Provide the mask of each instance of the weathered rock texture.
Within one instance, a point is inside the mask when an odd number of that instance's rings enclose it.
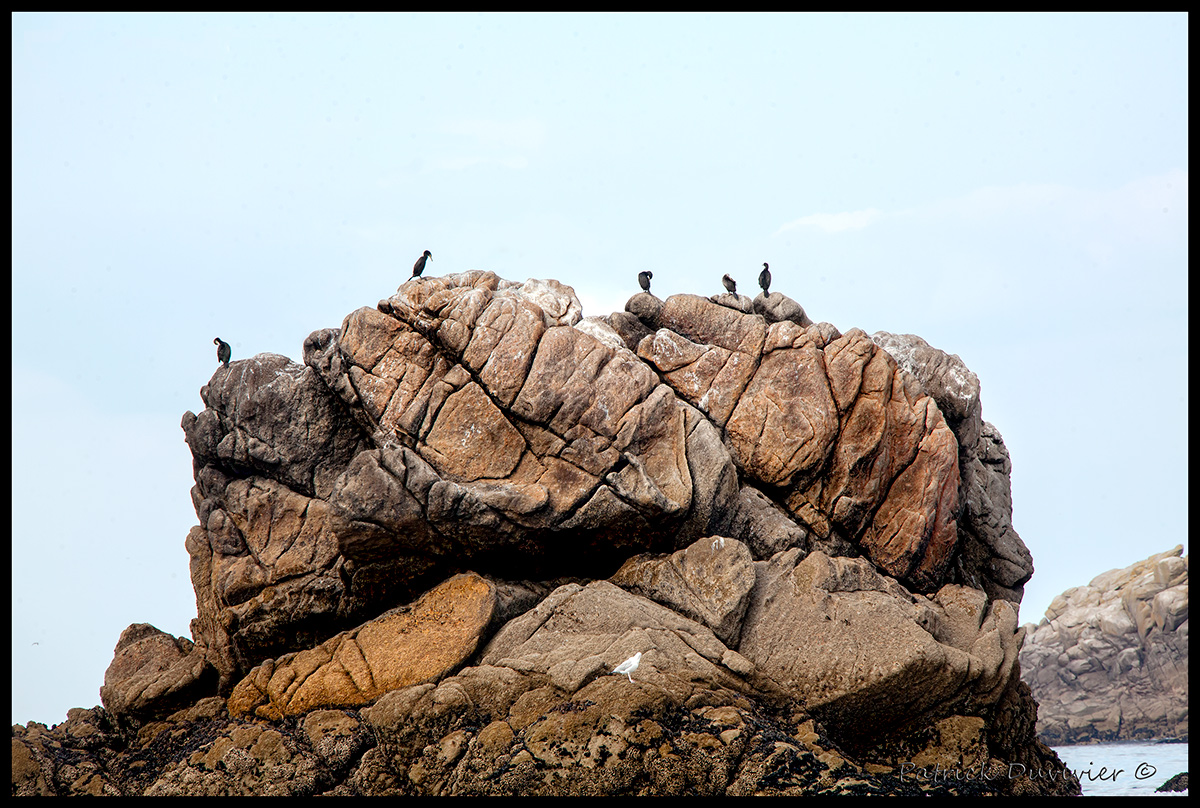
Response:
[[[1046,743],[1056,745],[1111,741],[1188,737],[1188,558],[1180,545],[1123,569],[1109,571],[1054,598],[1040,624],[1025,626],[1026,642],[1019,655],[1023,674],[1040,704],[1038,734]]]
[[[236,717],[251,714],[276,720],[286,715],[302,715],[325,705],[356,706],[373,702],[388,691],[444,677],[462,665],[469,658],[494,617],[498,600],[495,586],[475,574],[456,575],[421,597],[413,606],[391,610],[353,630],[340,633],[314,648],[288,654],[255,667],[234,689],[229,698],[229,713]]]
[[[914,335],[898,335],[880,331],[874,334],[871,339],[890,354],[902,368],[917,378],[923,390],[934,399],[957,439],[961,513],[957,522],[959,551],[955,560],[957,580],[983,590],[991,598],[1020,603],[1024,585],[1033,574],[1032,557],[1013,527],[1010,483],[1011,463],[1001,435],[993,425],[982,420],[979,380],[956,355],[947,355]]]
[[[1034,736],[1036,706],[1018,674],[1016,607],[1033,564],[1011,525],[1007,455],[998,433],[981,419],[978,380],[957,360],[913,338],[813,325],[798,303],[775,291],[767,298],[634,295],[623,312],[585,319],[572,290],[554,281],[509,282],[487,272],[410,279],[395,295],[307,337],[303,366],[266,354],[220,367],[200,393],[207,408],[181,423],[195,460],[194,502],[200,523],[186,538],[198,611],[189,641],[137,623],[122,635],[102,690],[103,708],[74,711],[62,726],[13,728],[13,794],[988,794],[1079,793],[1074,779],[1050,783],[1004,776],[1012,762],[1040,770],[1057,760]],[[639,651],[641,665],[627,677],[611,671]]]
[[[884,572],[928,592],[942,584],[956,544],[959,483],[957,443],[933,399],[923,392],[918,382],[858,329],[843,336],[827,324],[805,328],[788,320],[768,325],[764,318],[689,295],[678,295],[658,305],[638,305],[634,311],[652,332],[637,342],[637,354],[658,372],[679,398],[693,405],[723,431],[733,460],[743,477],[770,489],[777,501],[820,539],[832,537],[853,542]]]

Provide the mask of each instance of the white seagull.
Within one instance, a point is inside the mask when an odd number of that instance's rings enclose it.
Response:
[[[631,674],[638,669],[642,652],[637,652],[635,655],[629,658],[616,667],[612,672],[614,674],[623,674],[627,675],[631,683],[633,682]]]
[[[718,548],[723,549],[725,542],[724,537],[716,537],[712,543],[712,551],[716,551]]]

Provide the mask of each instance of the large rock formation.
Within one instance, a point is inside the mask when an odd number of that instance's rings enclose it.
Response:
[[[102,690],[103,709],[74,710],[62,726],[13,728],[13,793],[212,794],[554,794],[1079,793],[1073,777],[1049,781],[1005,774],[1060,765],[1034,734],[1036,707],[1018,674],[1016,608],[1033,563],[1011,524],[1007,454],[997,431],[981,419],[978,380],[958,361],[914,337],[837,331],[776,291],[769,298],[635,295],[623,312],[585,319],[572,290],[555,281],[508,282],[486,271],[408,280],[393,296],[307,337],[303,366],[266,354],[220,367],[200,393],[207,408],[181,424],[195,460],[194,501],[200,524],[186,537],[198,610],[189,641],[137,623],[122,635]],[[639,651],[641,665],[627,677],[611,671]]]
[[[1188,737],[1188,556],[1182,556],[1182,544],[1127,567],[1102,573],[1085,586],[1073,587],[1055,598],[1039,624],[1025,626],[1026,642],[1020,653],[1022,673],[1040,704],[1038,734],[1046,743],[1056,745],[1114,741]]]

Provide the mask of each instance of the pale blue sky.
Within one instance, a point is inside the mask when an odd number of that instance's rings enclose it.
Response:
[[[726,271],[751,290],[762,262],[770,262],[776,287],[837,328],[914,333],[964,360],[982,379],[984,417],[1000,428],[1013,457],[1014,520],[1038,567],[1020,614],[1035,622],[1058,591],[1186,541],[1188,112],[1187,15],[16,15],[12,16],[13,94],[13,721],[62,722],[69,706],[93,707],[120,631],[137,621],[186,637],[195,609],[183,540],[196,519],[190,500],[191,460],[178,423],[216,367],[214,335],[232,343],[235,359],[270,351],[301,361],[303,338],[394,292],[424,248],[434,253],[427,274],[486,268],[513,280],[554,277],[576,288],[588,316],[622,309],[641,269],[653,269],[655,294],[716,294]]]

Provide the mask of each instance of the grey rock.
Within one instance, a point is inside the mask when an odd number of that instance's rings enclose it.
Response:
[[[763,316],[769,324],[784,321],[793,322],[805,328],[814,324],[797,301],[779,292],[772,292],[768,295],[760,294],[753,300],[752,311]]]
[[[1040,623],[1025,625],[1028,638],[1020,654],[1022,675],[1039,702],[1038,735],[1048,744],[1065,744],[1187,737],[1188,717],[1188,556],[1182,556],[1182,544],[1127,567],[1103,573],[1084,586],[1073,587],[1055,598]]]
[[[658,313],[662,307],[662,300],[647,292],[641,292],[631,297],[626,303],[625,311],[641,322],[651,323],[657,320]],[[617,328],[616,322],[613,327]]]
[[[754,313],[754,308],[752,299],[748,296],[726,292],[708,298],[714,303],[748,314]]]
[[[803,692],[813,713],[851,733],[879,733],[955,703],[995,704],[1012,678],[1023,633],[1017,631],[1016,612],[1006,601],[996,601],[985,611],[982,597],[966,595],[951,584],[931,599],[916,597],[863,559],[830,558],[817,550],[798,562],[800,552],[792,550],[756,565],[758,577],[737,650],[788,692]]]
[[[650,599],[709,627],[724,644],[735,648],[743,619],[755,581],[753,558],[745,545],[737,540],[718,537],[704,537],[686,548],[668,556],[637,556],[629,560],[608,580],[626,590]]]
[[[625,347],[636,352],[638,345],[642,339],[652,333],[639,317],[629,312],[624,311],[613,313],[604,318],[608,324],[621,338]],[[643,307],[637,310],[642,311],[648,322],[655,317],[655,309]]]
[[[337,476],[364,445],[364,437],[339,401],[329,393],[316,372],[276,354],[260,354],[213,375],[213,380],[200,391],[207,408],[199,417],[187,412],[182,425],[197,465],[211,465],[259,474],[278,481],[307,496],[328,497]]]
[[[982,429],[980,386],[978,377],[966,367],[959,356],[946,353],[931,346],[919,336],[878,331],[871,335],[871,339],[890,354],[902,368],[916,377],[927,394],[933,397],[959,441],[960,446],[968,450],[973,449]]]
[[[743,692],[748,686],[720,662],[728,649],[709,628],[664,606],[601,580],[584,586],[570,585],[557,589],[534,609],[505,625],[487,645],[480,656],[482,665],[509,667],[522,672],[549,675],[562,690],[570,683],[578,689],[601,672],[612,671],[617,665],[639,651],[644,654],[634,679],[653,683],[656,687],[684,695],[690,693],[690,682],[705,680],[715,687]]]
[[[728,527],[724,534],[742,536],[755,559],[768,559],[780,552],[796,546],[807,551],[810,541],[810,532],[792,519],[783,508],[752,485],[743,484],[740,491],[739,516],[745,523],[744,528],[739,521],[736,527]],[[843,551],[851,551],[850,545],[846,544]]]

